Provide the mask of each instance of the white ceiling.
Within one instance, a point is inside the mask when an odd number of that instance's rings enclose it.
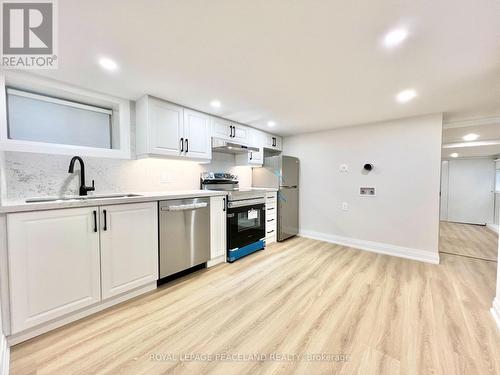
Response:
[[[498,109],[500,98],[500,2],[492,0],[453,0],[305,1],[224,0],[212,1],[63,0],[59,2],[59,70],[40,73],[59,80],[134,100],[146,93],[265,129],[268,120],[276,121],[275,132],[284,135],[436,112],[447,112],[451,117],[461,112]],[[408,27],[410,37],[399,47],[389,51],[382,47],[381,40],[387,31],[399,26]],[[120,70],[112,74],[103,71],[96,63],[99,56],[111,57],[121,66]],[[394,102],[396,92],[407,88],[417,89],[419,97],[403,105]],[[208,104],[215,97],[223,103],[222,108],[216,113]]]

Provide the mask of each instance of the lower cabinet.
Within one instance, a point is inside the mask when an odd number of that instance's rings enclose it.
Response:
[[[157,206],[156,202],[104,206],[100,207],[101,230],[100,235],[101,259],[101,276],[102,298],[106,299],[154,281],[158,280],[158,225]]]
[[[266,244],[270,244],[276,242],[277,236],[277,192],[267,192],[266,195]]]
[[[16,333],[96,303],[101,300],[98,218],[98,207],[90,207],[48,211],[42,211],[11,214],[7,215],[10,300],[12,333]]]
[[[14,334],[98,303],[102,300],[157,280],[158,266],[157,202],[126,204],[95,207],[75,208],[8,214],[7,219],[11,330]]]
[[[210,216],[211,224],[210,222],[211,240],[211,261],[208,265],[213,265],[221,262],[225,262],[226,250],[226,197],[223,196],[210,197]]]

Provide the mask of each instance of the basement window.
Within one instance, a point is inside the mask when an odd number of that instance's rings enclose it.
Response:
[[[6,88],[7,112],[7,131],[8,139],[62,145],[79,146],[104,149],[113,149],[113,143],[113,112],[112,108],[106,108],[31,92],[10,88]]]

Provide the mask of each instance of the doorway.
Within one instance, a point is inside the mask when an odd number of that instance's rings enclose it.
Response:
[[[500,191],[500,123],[494,123],[466,121],[465,122],[445,124],[443,128],[443,138],[441,180],[440,224],[439,253],[478,259],[491,262],[497,262],[498,254]]]

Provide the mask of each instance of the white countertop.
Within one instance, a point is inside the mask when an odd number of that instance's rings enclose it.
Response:
[[[227,195],[227,192],[221,191],[195,190],[188,190],[184,191],[174,191],[150,192],[140,193],[142,192],[124,193],[125,194],[138,194],[140,196],[85,199],[61,200],[46,202],[33,202],[27,203],[24,201],[8,201],[3,203],[0,207],[0,213],[7,213],[31,211],[70,208],[117,204],[145,202],[165,200],[176,199],[200,197],[219,196]]]

